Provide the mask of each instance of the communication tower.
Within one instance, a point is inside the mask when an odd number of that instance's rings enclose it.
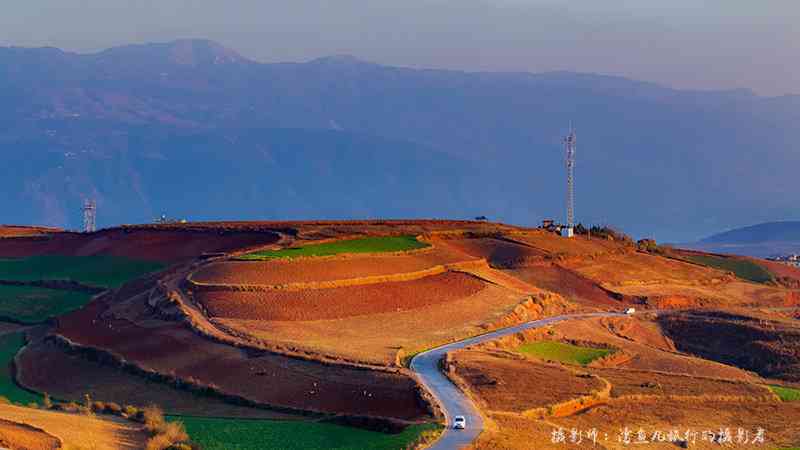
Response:
[[[96,203],[94,199],[85,199],[83,207],[83,231],[87,233],[91,233],[96,231]]]
[[[576,133],[571,124],[569,134],[565,137],[564,141],[566,156],[567,182],[567,223],[563,235],[567,237],[573,237],[574,233],[575,220],[574,213],[574,173],[576,146]]]

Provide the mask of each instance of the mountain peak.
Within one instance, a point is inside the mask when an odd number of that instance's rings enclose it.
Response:
[[[138,44],[116,47],[103,51],[99,55],[103,57],[115,57],[129,59],[144,59],[148,61],[159,61],[171,64],[189,66],[211,65],[244,63],[250,61],[238,53],[216,42],[205,39],[180,39],[169,42]]]
[[[347,54],[338,54],[318,58],[310,61],[309,64],[330,65],[373,65],[374,63],[360,59],[355,56]]]

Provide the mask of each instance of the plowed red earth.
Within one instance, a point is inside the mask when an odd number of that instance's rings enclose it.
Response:
[[[51,254],[74,256],[109,255],[136,259],[167,262],[195,257],[207,252],[224,252],[246,247],[266,245],[276,242],[279,238],[278,234],[271,232],[234,232],[223,234],[211,231],[179,231],[155,229],[111,229],[92,234],[66,233],[57,233],[47,237],[8,238],[0,240],[0,257],[24,257]]]
[[[281,321],[303,321],[342,318],[363,315],[412,310],[426,306],[454,301],[475,294],[484,288],[485,284],[475,277],[461,273],[450,272],[405,282],[392,282],[336,288],[293,291],[278,290],[265,292],[218,292],[196,293],[196,297],[206,308],[212,317],[258,320]]]
[[[242,284],[273,285],[300,282],[329,281],[372,276],[379,276],[420,271],[439,265],[449,264],[476,259],[447,249],[436,248],[404,255],[370,256],[358,256],[339,258],[312,258],[288,259],[258,262],[230,261],[211,264],[202,268],[192,276],[193,281],[215,284]]]
[[[551,264],[544,264],[535,266],[505,271],[513,276],[537,287],[558,293],[570,301],[587,306],[604,306],[617,307],[621,306],[621,300],[616,298],[589,279],[567,269]]]
[[[0,225],[0,238],[7,237],[26,236],[37,235],[61,232],[62,230],[55,228],[28,226],[14,226]]]
[[[106,318],[102,314],[106,307],[100,298],[81,310],[58,319],[57,332],[77,343],[107,349],[135,364],[167,374],[173,373],[184,379],[192,378],[203,384],[216,386],[225,392],[246,397],[266,404],[326,412],[414,419],[427,416],[427,412],[416,391],[415,384],[409,377],[399,374],[360,370],[334,366],[267,353],[255,353],[217,343],[197,335],[180,324],[149,319],[142,303],[131,304],[131,308],[141,308],[139,312],[129,310],[127,314],[138,313],[142,319],[141,326],[126,320]]]
[[[547,255],[545,252],[527,246],[493,238],[480,238],[476,239],[460,239],[444,240],[440,242],[445,245],[474,257],[483,258],[487,259],[491,263],[502,264],[530,258],[543,257]]]

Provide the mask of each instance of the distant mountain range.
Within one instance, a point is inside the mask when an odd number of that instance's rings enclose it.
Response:
[[[729,253],[760,257],[778,256],[792,254],[800,254],[800,221],[765,223],[731,230],[713,235],[694,244],[688,244],[683,246],[695,249],[719,253]]]
[[[192,219],[243,218],[247,219],[381,217],[433,217],[466,218],[480,215],[521,225],[564,216],[564,175],[561,139],[571,121],[578,129],[577,216],[584,222],[616,225],[637,236],[656,236],[659,240],[690,241],[731,224],[798,217],[796,198],[800,151],[800,96],[764,98],[747,91],[689,92],[617,77],[570,73],[473,73],[380,66],[347,56],[335,56],[302,63],[261,64],[210,41],[184,40],[167,43],[117,47],[93,54],[75,54],[52,48],[0,48],[0,187],[4,208],[0,222],[78,227],[82,197],[97,197],[99,225],[148,221],[161,214]]]

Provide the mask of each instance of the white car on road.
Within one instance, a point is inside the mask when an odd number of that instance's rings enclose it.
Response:
[[[625,314],[627,315],[631,315],[635,314],[636,311],[635,308],[629,308],[625,310]]]
[[[466,428],[466,420],[464,416],[455,416],[453,422],[453,428],[456,429],[462,429],[462,430]]]

